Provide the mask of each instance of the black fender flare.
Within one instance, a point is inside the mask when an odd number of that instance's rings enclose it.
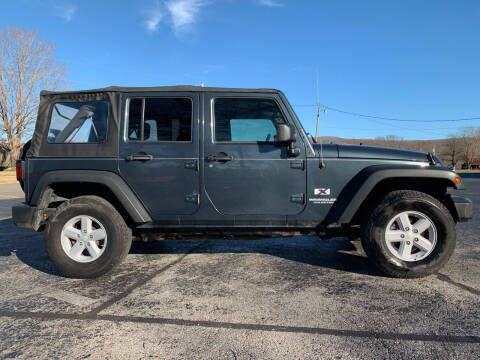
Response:
[[[86,183],[101,184],[109,188],[123,206],[129,215],[135,223],[139,224],[151,222],[152,220],[147,210],[123,179],[118,175],[112,172],[96,170],[58,170],[45,173],[40,179],[37,184],[31,198],[30,205],[40,207],[46,206],[44,203],[51,194],[51,190],[50,185],[57,183]]]
[[[412,179],[430,179],[443,180],[450,187],[457,189],[463,189],[463,183],[457,184],[453,181],[459,175],[445,168],[429,166],[425,167],[413,165],[395,165],[377,165],[369,166],[361,170],[347,185],[339,195],[337,201],[328,214],[326,220],[327,227],[330,224],[347,224],[351,221],[363,202],[375,187],[379,183],[384,180],[393,178]]]

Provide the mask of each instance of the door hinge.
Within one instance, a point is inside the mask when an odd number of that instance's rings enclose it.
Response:
[[[185,201],[187,202],[199,204],[200,200],[199,195],[197,194],[187,194],[189,195],[185,195]]]
[[[297,203],[304,204],[304,201],[305,197],[303,193],[301,194],[297,194],[291,195],[291,199],[290,197],[291,202]]]
[[[187,169],[193,169],[197,171],[199,171],[199,164],[197,160],[193,160],[191,161],[187,161],[184,163],[184,167]]]
[[[304,170],[304,160],[293,160],[291,161],[290,162],[290,168],[295,169],[299,169]]]

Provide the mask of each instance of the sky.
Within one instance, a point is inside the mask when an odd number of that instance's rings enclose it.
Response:
[[[146,86],[187,84],[208,86],[278,88],[285,93],[307,131],[315,133],[316,103],[351,112],[392,118],[430,120],[480,117],[480,1],[408,0],[349,1],[257,0],[162,0],[116,1],[24,0],[0,0],[0,28],[12,26],[34,31],[54,45],[57,60],[68,67],[68,77],[74,89],[96,88],[113,85],[132,86]],[[358,117],[329,110],[321,113],[319,135],[349,138],[372,138],[393,134],[408,139],[432,139],[446,137],[462,126],[480,126],[480,120],[453,122],[401,122]]]

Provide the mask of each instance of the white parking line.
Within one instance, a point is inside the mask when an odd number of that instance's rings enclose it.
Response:
[[[75,305],[81,307],[85,307],[97,302],[97,300],[87,297],[69,292],[61,290],[58,290],[53,292],[45,294],[46,296]]]

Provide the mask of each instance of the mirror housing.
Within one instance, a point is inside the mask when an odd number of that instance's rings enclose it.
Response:
[[[293,129],[289,125],[285,124],[277,124],[276,127],[277,134],[276,137],[276,142],[283,143],[291,143],[295,141],[295,133]]]
[[[277,124],[276,129],[277,133],[276,140],[277,143],[288,144],[288,156],[293,157],[298,157],[301,152],[299,148],[295,147],[294,142],[295,144],[296,138],[296,132],[294,128],[286,124]]]

